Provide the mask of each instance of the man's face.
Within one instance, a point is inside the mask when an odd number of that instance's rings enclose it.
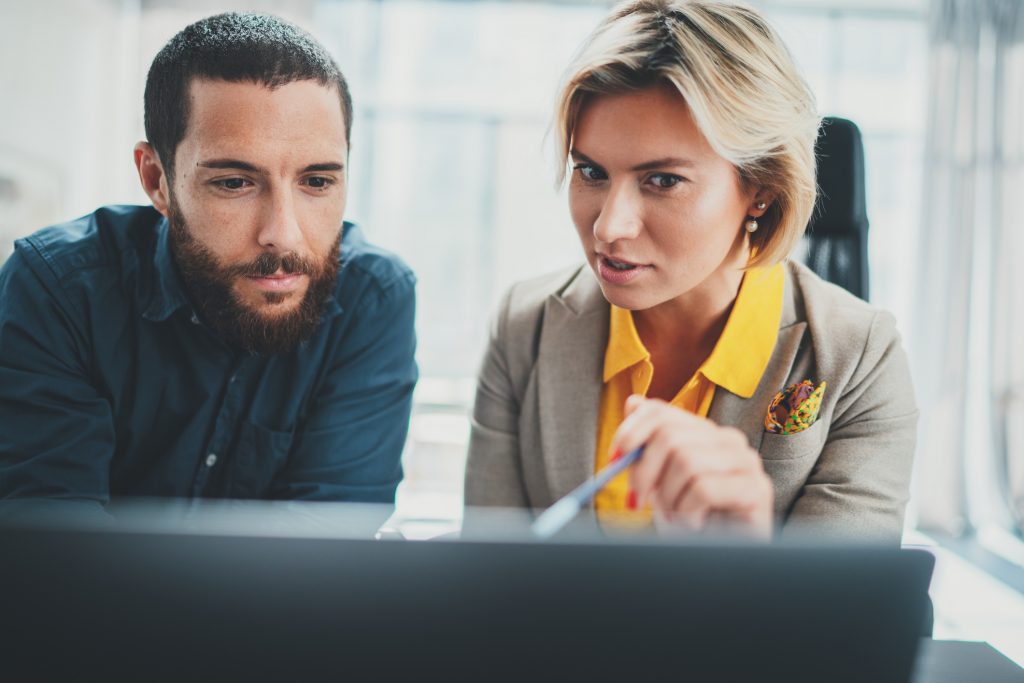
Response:
[[[229,341],[255,352],[272,353],[286,350],[313,333],[337,275],[339,242],[346,199],[346,157],[345,125],[337,91],[313,81],[295,81],[272,90],[260,84],[197,79],[190,86],[190,115],[186,133],[176,152],[168,215],[175,257],[186,286],[205,321]]]

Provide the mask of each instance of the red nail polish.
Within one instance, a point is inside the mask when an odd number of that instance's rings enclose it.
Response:
[[[632,490],[628,493],[626,502],[628,509],[633,510],[637,510],[637,495],[635,490]]]
[[[622,455],[622,453],[620,449],[614,449],[611,455],[610,462],[613,462],[619,459]]]

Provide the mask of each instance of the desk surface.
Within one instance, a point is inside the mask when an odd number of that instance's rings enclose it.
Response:
[[[946,641],[926,639],[922,641],[916,664],[912,683],[960,683],[968,681],[972,683],[1015,683],[1024,682],[1024,670],[986,643],[978,642]]]

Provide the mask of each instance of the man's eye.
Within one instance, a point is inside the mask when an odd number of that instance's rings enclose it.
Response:
[[[681,182],[683,178],[679,176],[671,174],[660,173],[658,174],[654,174],[649,177],[649,181],[653,183],[657,187],[661,189],[669,189]]]
[[[246,185],[246,180],[242,178],[228,178],[215,181],[213,182],[220,188],[232,191],[242,190]]]
[[[606,176],[602,170],[597,167],[590,164],[582,163],[574,165],[574,169],[578,171],[585,180],[592,181],[605,180]]]
[[[306,179],[306,184],[315,189],[325,189],[332,185],[334,181],[332,178],[318,176],[314,176]]]

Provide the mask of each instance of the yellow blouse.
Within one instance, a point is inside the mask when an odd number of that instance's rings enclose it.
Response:
[[[732,310],[721,335],[710,355],[672,399],[671,404],[701,416],[707,416],[717,386],[744,398],[752,396],[758,385],[774,349],[781,315],[785,273],[780,263],[767,268],[750,270],[745,274]],[[625,399],[632,394],[646,395],[654,372],[649,353],[639,337],[630,311],[611,305],[609,340],[605,355],[602,393],[599,413],[595,472],[609,463],[611,440],[623,419]],[[629,481],[627,471],[613,480],[595,496],[595,507],[602,519],[612,512],[617,518],[627,511]],[[648,510],[633,513],[645,521],[650,518]]]

